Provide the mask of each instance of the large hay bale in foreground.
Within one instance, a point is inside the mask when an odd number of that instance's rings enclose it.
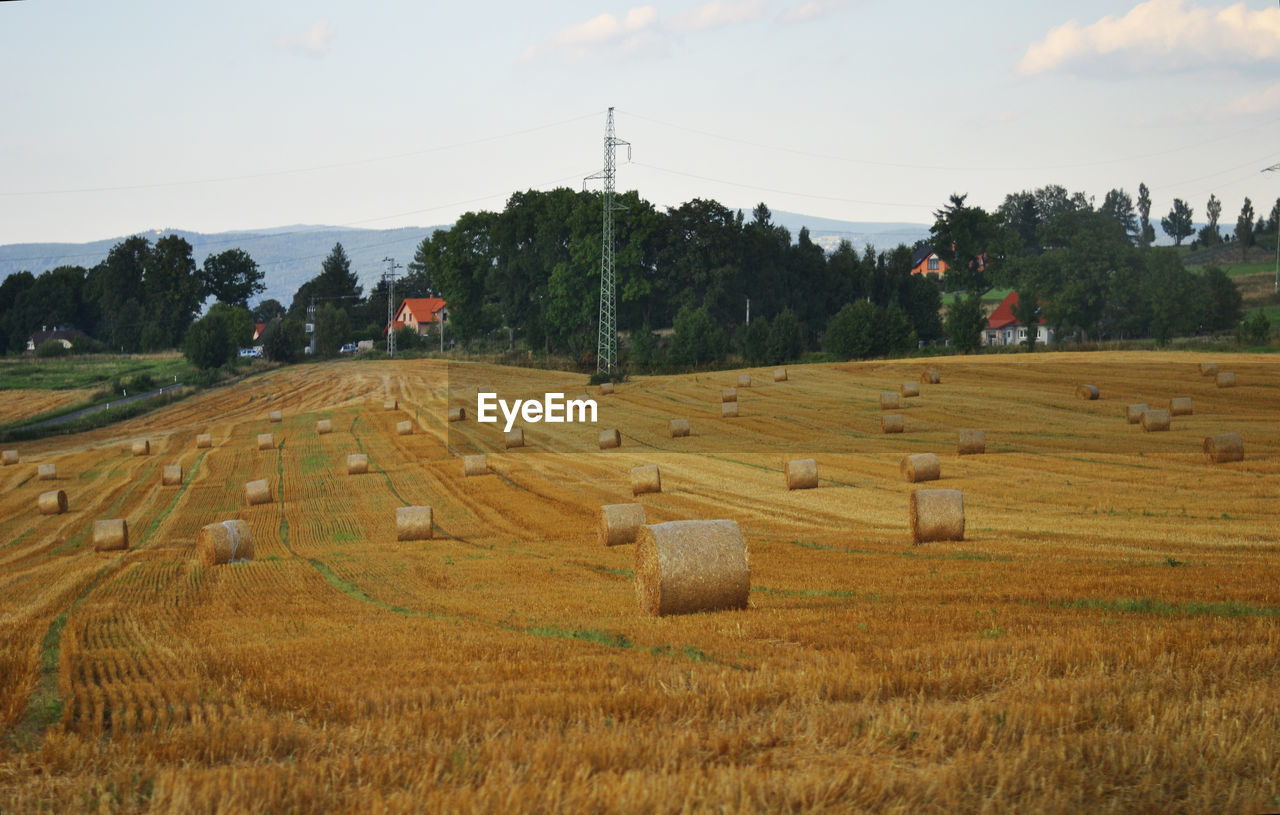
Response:
[[[613,382],[603,382],[600,387],[600,393],[603,395],[612,395],[615,391],[615,387]]]
[[[620,447],[621,439],[619,430],[615,429],[607,429],[599,432],[598,437],[598,445],[600,449],[615,449]]]
[[[881,410],[895,410],[900,408],[900,397],[898,393],[886,391],[881,391],[879,399],[879,406]]]
[[[464,477],[480,476],[489,474],[489,469],[487,463],[487,459],[485,455],[469,455],[463,457]]]
[[[1144,432],[1167,431],[1170,429],[1170,416],[1168,411],[1164,410],[1149,409],[1142,414],[1141,423]]]
[[[658,465],[640,465],[630,469],[631,488],[634,495],[649,493],[662,493],[661,474]]]
[[[919,380],[920,384],[940,384],[940,373],[935,370],[926,370],[921,373]]]
[[[269,412],[268,419],[270,423],[278,423],[282,422],[282,411],[278,410],[274,410]]]
[[[1126,411],[1126,419],[1128,424],[1138,424],[1141,420],[1142,414],[1149,409],[1149,405],[1145,403],[1135,403],[1127,406]]]
[[[722,418],[737,418],[739,415],[739,403],[735,401],[736,402],[726,402],[721,404]]]
[[[330,434],[332,431],[332,422],[328,419],[317,420],[316,427],[316,432],[320,435]]]
[[[65,491],[61,490],[52,490],[40,494],[38,498],[37,504],[39,511],[42,515],[52,515],[65,513],[68,509],[68,501]]]
[[[212,438],[211,434],[205,433],[203,434],[198,434],[196,438],[196,444],[197,448],[212,448]]]
[[[57,476],[55,463],[43,463],[38,465],[37,472],[37,476],[38,480],[56,480]]]
[[[165,465],[162,470],[162,486],[174,486],[181,485],[183,481],[183,469],[181,465]]]
[[[129,548],[128,526],[126,519],[111,519],[94,521],[92,539],[95,551],[112,551],[125,550]]]
[[[1219,388],[1227,388],[1236,387],[1236,377],[1234,372],[1219,372],[1216,376],[1216,386]]]
[[[721,399],[722,403],[729,403],[737,401],[737,388],[722,388]]]
[[[1199,365],[1200,376],[1211,377],[1218,375],[1218,364],[1215,362],[1201,362]]]
[[[787,490],[810,489],[818,487],[818,472],[815,458],[786,461],[784,468],[787,486]]]
[[[746,609],[750,587],[750,575],[747,547],[737,523],[730,520],[676,521],[641,527],[637,535],[635,575],[637,597],[642,612],[657,616],[727,609]]]
[[[965,521],[963,495],[960,490],[936,489],[922,489],[911,492],[909,503],[910,529],[915,544],[933,541],[960,541],[964,539]]]
[[[396,522],[397,534],[397,541],[405,541],[428,540],[433,539],[434,534],[433,525],[433,509],[429,506],[407,506],[397,508]]]
[[[134,441],[131,446],[131,451],[133,456],[146,456],[150,455],[150,445],[149,440],[142,440],[140,441]]]
[[[957,455],[985,454],[985,431],[976,429],[960,429],[958,432]]]
[[[369,460],[367,454],[359,453],[348,454],[347,461],[347,471],[349,475],[366,474],[369,469]]]
[[[523,447],[525,443],[523,428],[513,428],[512,430],[504,432],[504,448],[509,449]]]
[[[690,435],[691,431],[689,420],[685,419],[671,419],[668,424],[668,430],[670,437],[674,438],[679,437],[686,437]]]
[[[900,385],[900,395],[905,398],[916,397],[920,396],[920,391],[919,384],[914,382],[907,382]]]
[[[751,381],[751,376],[748,374],[739,374],[737,382],[737,387],[742,388],[749,388],[752,386]]]
[[[784,382],[788,380],[787,370],[784,368],[778,368],[773,371],[773,378],[774,382]]]
[[[930,453],[907,455],[900,461],[900,471],[907,482],[913,483],[936,480],[940,477],[940,461],[937,455]]]
[[[197,540],[197,555],[199,562],[206,566],[212,566],[238,562],[252,561],[254,557],[254,549],[250,527],[245,521],[236,519],[212,523],[201,528]]]
[[[272,503],[271,489],[265,478],[248,482],[245,485],[246,502],[251,506]]]
[[[905,426],[904,416],[897,414],[887,414],[882,416],[882,432],[886,434],[904,432]]]
[[[3,466],[10,466],[18,464],[20,460],[19,452],[13,448],[8,450],[4,450],[0,459],[3,463]]]
[[[639,529],[646,523],[646,512],[644,506],[638,503],[602,505],[599,513],[598,538],[602,546],[613,546],[635,543]]]
[[[413,425],[412,421],[407,420],[397,423],[396,430],[398,435],[413,435]]]
[[[463,406],[449,409],[447,418],[448,422],[458,422],[466,420],[466,410]]]
[[[1189,397],[1176,397],[1170,399],[1168,411],[1171,416],[1193,415],[1193,400]]]
[[[1089,400],[1098,400],[1100,395],[1099,389],[1096,385],[1088,384],[1080,384],[1076,390],[1076,394],[1080,399]]]
[[[256,444],[259,451],[271,450],[275,447],[273,434],[269,433],[258,434]]]
[[[1222,433],[1206,437],[1203,443],[1203,450],[1207,458],[1214,463],[1223,463],[1244,460],[1244,450],[1241,436],[1237,433]]]
[[[384,411],[393,411],[398,409],[398,401],[395,399],[389,399],[384,401],[383,406]]]

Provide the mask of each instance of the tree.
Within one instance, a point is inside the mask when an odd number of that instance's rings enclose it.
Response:
[[[1208,331],[1221,331],[1235,327],[1240,322],[1242,311],[1242,295],[1234,282],[1222,269],[1213,264],[1205,269],[1203,281],[1205,294],[1203,324]]]
[[[1167,217],[1161,219],[1161,229],[1173,239],[1175,246],[1180,246],[1183,239],[1193,234],[1193,209],[1180,198],[1175,198],[1170,212]]]
[[[1146,283],[1147,294],[1151,307],[1151,332],[1159,345],[1166,345],[1172,337],[1189,334],[1196,329],[1201,310],[1202,294],[1201,282],[1184,268],[1181,260],[1173,250],[1164,248],[1152,252],[1148,260]]]
[[[986,213],[982,208],[965,206],[966,195],[952,194],[948,204],[941,210],[934,212],[935,222],[930,231],[935,249],[949,265],[946,275],[954,288],[982,293],[989,287],[989,274],[993,272],[1004,245],[1008,241],[1000,216]]]
[[[287,363],[296,362],[302,355],[305,342],[305,326],[301,321],[293,318],[286,318],[269,324],[262,338],[264,351],[269,360]]]
[[[630,364],[638,369],[646,371],[651,370],[660,363],[660,351],[657,337],[648,323],[644,323],[641,327],[632,333],[628,357]]]
[[[766,346],[769,364],[778,364],[797,359],[803,354],[805,346],[805,333],[803,325],[794,311],[788,308],[778,313],[771,322]]]
[[[1253,231],[1252,226],[1255,213],[1250,199],[1246,196],[1236,223],[1236,238],[1241,250],[1241,259],[1244,260],[1249,246],[1253,245]]]
[[[220,367],[235,359],[239,348],[248,344],[252,335],[252,318],[246,309],[217,302],[205,316],[193,323],[187,331],[183,341],[183,353],[190,363],[198,369],[206,370]]]
[[[345,300],[359,300],[362,291],[357,274],[350,269],[350,261],[339,241],[323,262],[321,272],[315,277],[301,285],[292,302],[288,312],[291,317],[300,318],[305,314],[313,297],[320,301]]]
[[[686,304],[677,314],[674,323],[674,335],[670,354],[673,361],[683,364],[697,365],[720,360],[725,355],[726,339],[723,330],[715,322],[705,306],[694,309]]]
[[[974,292],[966,296],[957,296],[948,310],[944,326],[952,345],[964,352],[976,351],[981,344],[981,334],[986,325],[986,321],[981,302],[981,293]]]
[[[113,246],[104,260],[88,272],[84,296],[92,305],[97,324],[86,330],[102,339],[114,351],[122,347],[131,352],[138,350],[138,339],[141,333],[141,326],[137,324],[143,316],[134,310],[143,310],[147,301],[142,289],[145,270],[149,263],[152,250],[149,241],[141,236],[133,236]],[[132,300],[134,305],[124,310],[125,302]]]
[[[21,351],[25,346],[25,334],[29,335],[25,321],[14,309],[18,296],[33,286],[36,278],[28,271],[21,271],[9,275],[0,284],[0,354],[9,351]]]
[[[1018,292],[1018,300],[1012,309],[1013,316],[1020,324],[1026,328],[1027,335],[1024,343],[1028,352],[1034,352],[1037,343],[1040,320],[1040,307],[1038,294],[1031,288],[1025,288]]]
[[[253,311],[253,316],[256,322],[269,323],[277,319],[282,319],[286,314],[286,309],[278,300],[272,299],[266,299],[260,303]]]
[[[263,283],[264,275],[250,255],[240,249],[236,248],[206,257],[200,277],[203,296],[212,296],[219,302],[246,308],[249,299],[265,290]]]
[[[314,328],[317,354],[322,357],[332,357],[337,355],[340,348],[347,341],[350,330],[350,322],[346,311],[334,303],[325,302],[317,308]]]
[[[1138,237],[1138,245],[1143,248],[1149,247],[1155,241],[1155,234],[1150,219],[1151,202],[1149,190],[1145,184],[1140,182],[1137,206],[1140,217],[1140,229]]]
[[[768,358],[768,341],[770,328],[768,319],[764,317],[757,317],[751,321],[741,326],[739,332],[738,350],[748,364],[755,365],[767,364]]]
[[[861,300],[844,305],[828,322],[823,337],[823,348],[840,359],[863,359],[878,355],[881,351],[881,340],[878,329],[882,317],[879,308],[869,301]]]
[[[1222,206],[1221,202],[1212,192],[1206,206],[1206,211],[1208,220],[1206,224],[1200,231],[1198,237],[1201,244],[1207,247],[1215,246],[1220,243],[1222,239],[1219,227],[1219,222]]]
[[[143,285],[147,322],[143,329],[143,345],[149,350],[178,347],[188,327],[193,321],[202,299],[200,279],[197,275],[190,244],[179,235],[167,235],[157,240],[144,268]]]
[[[1099,212],[1118,223],[1131,240],[1138,241],[1140,237],[1138,221],[1135,212],[1133,202],[1129,194],[1122,189],[1114,188],[1107,193],[1101,206]]]

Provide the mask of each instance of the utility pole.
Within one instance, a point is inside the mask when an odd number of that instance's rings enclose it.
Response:
[[[1276,275],[1274,292],[1280,295],[1280,217],[1277,218]],[[1279,163],[1263,169],[1262,172],[1280,172],[1280,163]],[[1276,214],[1280,216],[1280,211]]]
[[[602,171],[584,179],[584,190],[587,181],[599,178],[604,181],[603,200],[603,222],[601,280],[597,364],[597,373],[613,374],[617,358],[616,296],[613,214],[623,208],[614,204],[616,162],[615,153],[617,146],[626,144],[630,161],[630,143],[615,137],[614,122],[614,107],[609,107],[604,142],[604,167]]]
[[[396,309],[394,301],[394,285],[396,276],[396,270],[403,267],[390,257],[384,257],[383,261],[388,264],[387,271],[383,274],[383,279],[386,283],[387,297],[387,351],[389,357],[394,357],[396,348],[394,317]]]
[[[310,350],[310,354],[314,357],[317,351],[317,337],[315,329],[316,311],[316,296],[311,296],[307,310],[307,318],[306,329],[310,336],[310,341],[309,346]]]

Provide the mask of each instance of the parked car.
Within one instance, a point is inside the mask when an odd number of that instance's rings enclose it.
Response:
[[[340,354],[355,354],[358,349],[357,344],[353,343],[347,343],[340,348]]]
[[[238,355],[242,358],[261,358],[263,354],[262,346],[257,347],[241,348]]]

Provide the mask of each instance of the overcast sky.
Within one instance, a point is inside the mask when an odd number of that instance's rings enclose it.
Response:
[[[701,196],[746,209],[762,200],[772,208],[846,220],[929,222],[951,192],[968,192],[969,201],[993,209],[1006,193],[1056,183],[1101,198],[1111,187],[1151,187],[1154,221],[1177,196],[1190,201],[1200,221],[1210,192],[1224,201],[1223,220],[1232,226],[1246,194],[1263,213],[1280,194],[1280,174],[1259,171],[1280,161],[1280,6],[1259,0],[1231,5],[1193,0],[1038,2],[890,2],[886,0],[659,0],[651,5],[600,2],[295,1],[21,0],[0,7],[0,243],[94,240],[166,227],[208,232],[306,223],[368,227],[449,224],[464,210],[501,209],[511,191],[582,185],[582,178],[600,169],[606,108],[616,106],[617,136],[633,143],[631,164],[619,156],[618,184],[665,208]]]

